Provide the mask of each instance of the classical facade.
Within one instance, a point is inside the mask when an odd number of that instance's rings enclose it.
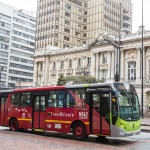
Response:
[[[43,86],[56,85],[58,79],[61,73],[65,76],[74,75],[82,75],[84,70],[84,73],[91,75],[106,82],[110,82],[114,81],[115,73],[117,68],[116,65],[117,46],[111,42],[106,42],[106,40],[99,37],[99,40],[95,39],[92,45],[85,45],[78,47],[67,48],[63,49],[56,47],[48,46],[40,52],[36,52],[35,54],[34,69],[35,67],[34,74],[34,84],[37,86]],[[141,38],[141,34],[140,29],[137,33],[128,35],[124,35],[121,37],[120,54],[120,81],[132,83],[135,86],[140,99],[141,95]],[[150,102],[150,31],[144,31],[144,35],[143,68],[144,90],[144,111],[147,111],[149,109],[147,107]],[[107,36],[102,36],[107,38]]]
[[[131,33],[132,25],[132,5],[131,0],[37,0],[37,13],[36,36],[36,51],[40,51],[41,49],[46,47],[47,45],[56,46],[61,47],[59,48],[70,47],[90,43],[93,38],[97,32],[103,28],[110,32],[114,34],[118,34],[120,28],[127,33]]]

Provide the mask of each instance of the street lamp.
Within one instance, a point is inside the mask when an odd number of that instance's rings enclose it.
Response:
[[[143,0],[142,1],[142,42],[141,55],[141,116],[144,117],[143,114]]]

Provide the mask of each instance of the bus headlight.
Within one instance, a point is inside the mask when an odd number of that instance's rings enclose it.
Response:
[[[126,126],[124,124],[120,124],[120,126],[122,129],[126,129]]]

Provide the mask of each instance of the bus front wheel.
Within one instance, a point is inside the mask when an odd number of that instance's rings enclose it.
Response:
[[[75,139],[79,140],[83,140],[87,139],[88,135],[87,134],[86,129],[83,123],[79,122],[75,124],[73,128],[73,135],[75,138]]]
[[[13,131],[18,131],[19,130],[18,126],[18,122],[15,118],[11,120],[10,123],[10,130]]]

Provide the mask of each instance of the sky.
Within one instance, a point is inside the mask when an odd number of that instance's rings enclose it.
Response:
[[[133,5],[133,12],[132,29],[132,33],[137,32],[139,26],[142,25],[142,0],[131,0]],[[0,2],[1,2],[14,7],[18,9],[24,9],[30,11],[36,11],[37,3],[36,5],[37,1],[38,0],[0,0]],[[150,30],[150,6],[149,8],[150,4],[150,0],[143,0],[143,21],[144,19],[143,23],[145,27],[146,30]]]

